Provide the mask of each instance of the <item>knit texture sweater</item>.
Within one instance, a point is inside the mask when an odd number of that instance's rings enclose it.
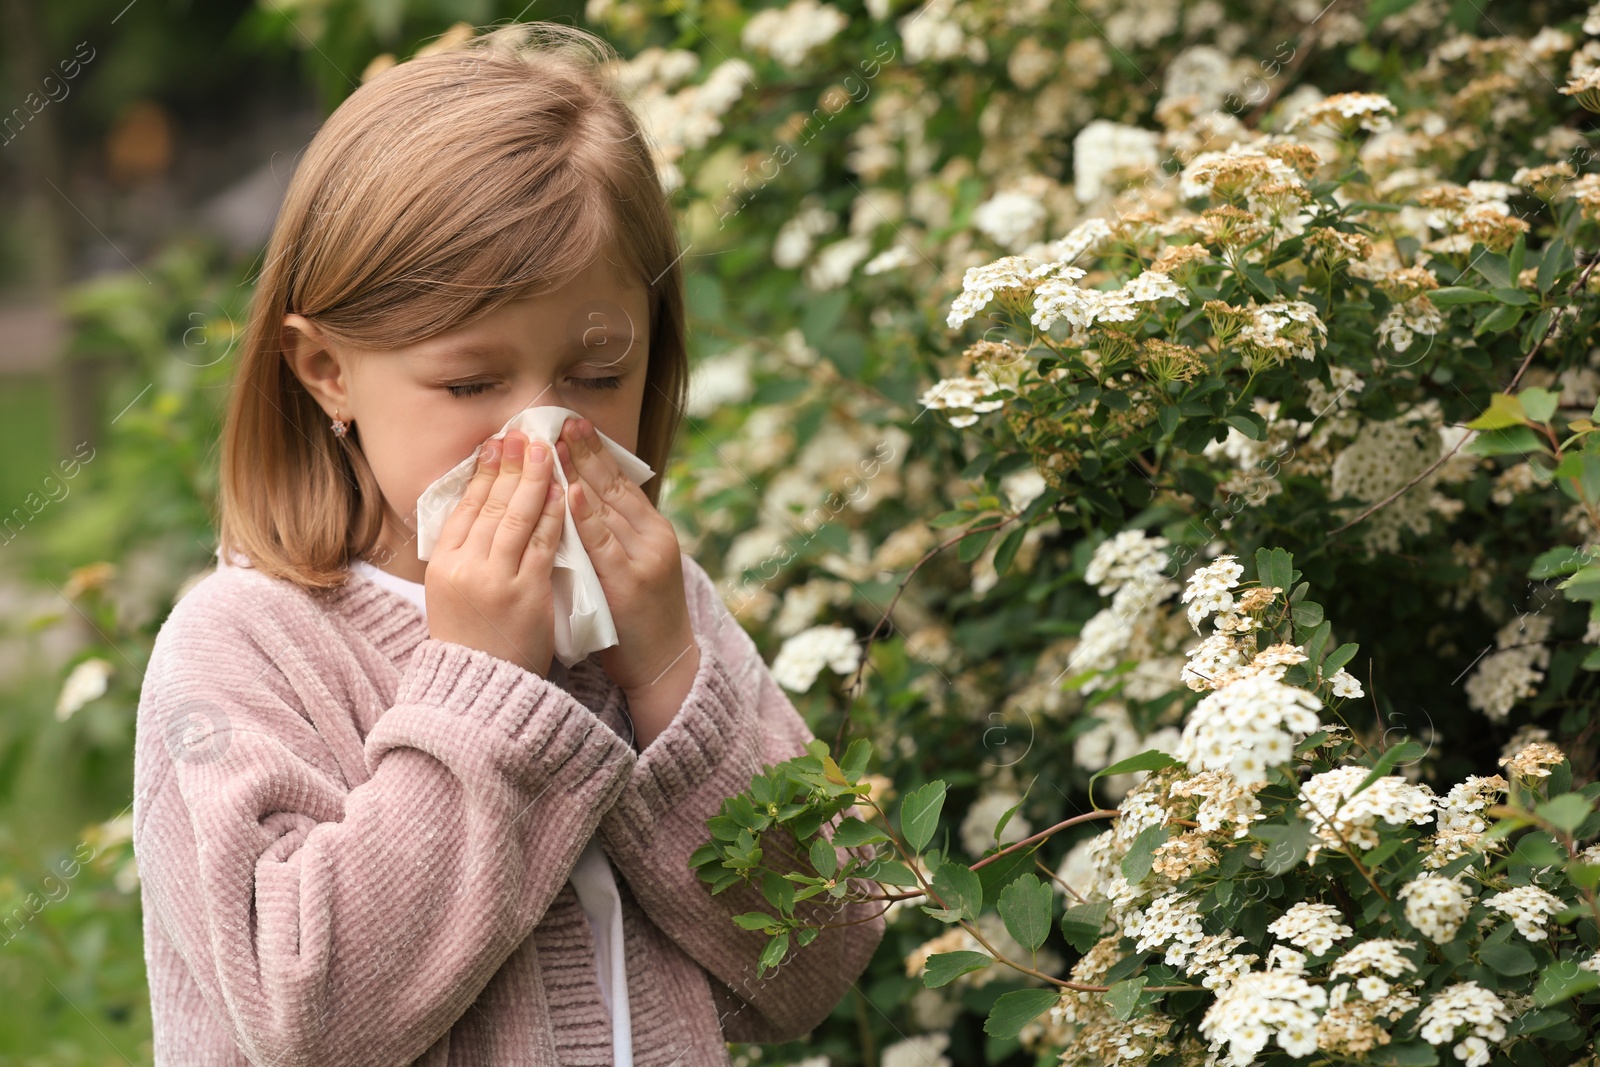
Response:
[[[482,651],[429,637],[424,617],[402,596],[355,572],[340,589],[313,592],[248,567],[222,566],[181,597],[157,634],[137,713],[133,818],[157,1067],[405,1067],[546,1067],[612,1064],[611,1032],[596,975],[594,936],[569,878],[584,845],[597,838],[619,876],[635,1064],[644,1067],[729,1065],[726,1041],[772,1042],[803,1038],[848,994],[885,934],[881,904],[821,896],[796,908],[809,922],[834,924],[757,978],[767,935],[735,926],[732,915],[771,910],[757,884],[740,883],[713,896],[687,859],[709,836],[704,822],[766,766],[802,754],[813,736],[698,563],[682,553],[687,600],[702,659],[674,721],[642,752],[630,745],[625,695],[590,658],[561,674],[565,686]],[[814,872],[788,831],[765,834],[763,866]],[[873,883],[853,879],[850,897],[874,891]]]
[[[613,1058],[615,1067],[632,1067],[631,1015],[626,1006],[626,962],[623,941],[621,900],[614,873],[597,838],[591,838],[579,854],[569,879],[589,922],[595,942],[597,975],[612,1028]],[[350,564],[350,569],[365,575],[379,585],[402,595],[427,619],[426,585],[387,573],[368,561],[357,559]],[[549,679],[562,688],[569,683],[560,659],[552,659]]]

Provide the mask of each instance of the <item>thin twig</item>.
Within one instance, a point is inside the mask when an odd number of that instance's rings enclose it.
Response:
[[[1463,435],[1450,450],[1423,471],[1387,497],[1364,510],[1348,522],[1330,532],[1330,536],[1343,532],[1386,506],[1423,481],[1450,459],[1462,446],[1470,435]],[[1516,386],[1536,355],[1554,330],[1555,324],[1553,319],[1525,357],[1516,374],[1503,392],[1510,393]],[[1566,295],[1571,297],[1584,288],[1591,273],[1600,262],[1599,256],[1585,268],[1582,274],[1569,289]]]
[[[884,623],[890,621],[894,608],[917,571],[933,557],[952,545],[975,533],[987,530],[996,532],[1021,518],[1021,512],[1007,517],[994,525],[970,527],[962,533],[930,549],[913,565],[899,584],[893,597],[863,644],[856,672],[846,690],[849,695],[846,704],[854,700],[862,679],[862,673],[867,663],[870,649]],[[849,716],[847,711],[841,718],[834,745],[834,751],[839,751],[843,747],[845,730],[849,722]]]

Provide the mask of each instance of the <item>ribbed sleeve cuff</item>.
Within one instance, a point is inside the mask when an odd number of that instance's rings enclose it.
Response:
[[[392,710],[379,723],[407,710],[441,709],[461,719],[473,720],[497,730],[512,741],[523,759],[532,758],[546,775],[587,777],[607,764],[632,762],[636,757],[630,745],[618,737],[573,696],[550,681],[492,654],[456,643],[427,638],[416,647],[402,677]]]
[[[625,834],[631,844],[648,846],[662,817],[697,808],[688,802],[695,793],[711,788],[728,789],[722,796],[731,796],[746,789],[756,768],[747,759],[730,759],[734,754],[750,752],[759,721],[754,709],[748,707],[722,653],[713,641],[702,639],[700,662],[684,704],[669,725],[641,752],[618,800],[601,823],[602,836]]]

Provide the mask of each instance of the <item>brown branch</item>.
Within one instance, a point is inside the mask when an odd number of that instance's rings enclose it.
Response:
[[[1463,435],[1451,449],[1418,475],[1383,500],[1369,507],[1348,522],[1330,532],[1330,536],[1340,533],[1380,510],[1423,481],[1452,457],[1467,440],[1468,435]],[[1529,351],[1512,380],[1503,391],[1509,393],[1515,388],[1534,358],[1554,331],[1556,325],[1553,320]],[[1583,289],[1596,266],[1600,264],[1599,256],[1585,268],[1582,274],[1569,289],[1566,295],[1571,297]]]
[[[992,525],[969,528],[959,535],[931,548],[913,565],[899,584],[893,598],[865,640],[854,677],[846,688],[847,695],[846,712],[841,718],[834,745],[834,751],[839,751],[843,746],[845,730],[849,721],[848,704],[855,699],[869,655],[871,646],[884,624],[890,620],[893,610],[917,571],[936,555],[974,533],[986,530],[999,531],[1022,516],[1018,513],[1007,517]]]

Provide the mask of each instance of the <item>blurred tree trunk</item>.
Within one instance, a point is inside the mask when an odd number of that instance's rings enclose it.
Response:
[[[10,154],[20,188],[16,215],[28,264],[29,289],[42,298],[51,298],[66,281],[69,251],[62,213],[72,209],[62,198],[66,184],[58,119],[59,103],[52,101],[33,116],[14,141],[0,148]],[[8,93],[18,107],[30,92],[43,96],[42,80],[53,71],[45,57],[47,50],[30,0],[0,0],[0,16],[6,64],[13,74]]]

